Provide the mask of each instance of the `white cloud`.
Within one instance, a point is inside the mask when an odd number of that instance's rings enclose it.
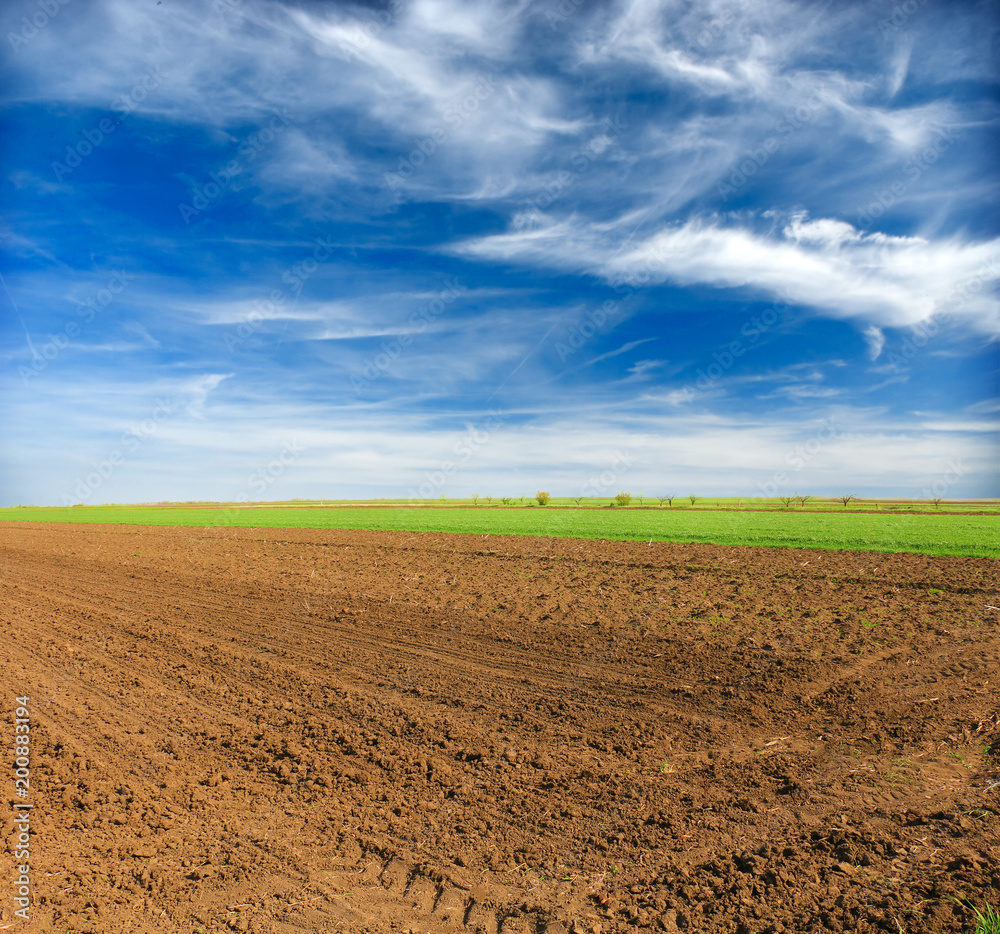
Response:
[[[527,231],[473,238],[455,249],[465,255],[598,273],[608,280],[630,282],[637,286],[665,282],[682,285],[705,284],[720,288],[747,288],[776,299],[811,307],[831,317],[866,321],[877,327],[913,325],[944,313],[983,333],[1000,334],[1000,303],[990,288],[1000,276],[1000,239],[972,244],[956,237],[934,243],[921,238],[860,233],[836,218],[809,222],[799,214],[786,227],[783,235],[763,235],[746,226],[696,219],[660,230],[629,249],[620,250],[621,232],[612,237],[575,217]]]
[[[892,99],[898,94],[906,80],[909,69],[910,60],[913,50],[914,40],[912,36],[903,36],[896,46],[891,62],[891,69],[887,75],[888,95]]]
[[[474,0],[407,0],[391,13],[352,3],[303,4],[242,0],[221,16],[212,2],[100,1],[71,5],[10,63],[5,102],[27,102],[50,120],[84,121],[51,138],[52,159],[155,65],[163,76],[137,106],[127,133],[154,156],[136,167],[139,182],[203,184],[276,109],[290,112],[290,126],[240,173],[243,194],[227,203],[248,219],[236,262],[222,207],[177,237],[146,211],[83,219],[102,232],[79,251],[45,204],[70,216],[113,147],[125,146],[124,131],[59,187],[40,176],[48,158],[10,175],[16,192],[37,194],[38,222],[2,236],[15,257],[33,259],[11,288],[33,332],[60,326],[108,280],[99,270],[123,261],[140,276],[73,349],[130,352],[162,346],[156,390],[176,401],[177,411],[143,450],[143,471],[174,462],[184,474],[176,493],[228,494],[199,486],[218,467],[224,480],[246,478],[245,459],[272,457],[292,427],[306,432],[312,454],[300,462],[305,494],[332,474],[396,489],[412,480],[402,462],[430,470],[455,441],[439,424],[503,384],[506,397],[532,398],[481,460],[465,465],[455,484],[541,483],[540,471],[571,485],[582,481],[619,447],[636,445],[635,485],[656,485],[666,463],[682,485],[707,481],[732,490],[753,470],[775,470],[803,430],[784,411],[819,415],[852,393],[847,361],[837,381],[783,370],[776,356],[728,374],[704,394],[675,390],[668,361],[627,358],[636,334],[602,335],[555,374],[538,341],[578,308],[541,306],[538,294],[470,288],[349,407],[337,403],[382,339],[405,333],[410,310],[436,297],[425,276],[413,291],[388,279],[389,250],[421,251],[434,269],[448,250],[483,265],[469,274],[516,280],[507,263],[631,283],[637,291],[661,283],[739,291],[719,299],[784,301],[853,323],[878,362],[885,363],[885,329],[927,321],[975,335],[967,341],[937,340],[912,367],[915,388],[923,361],[981,354],[981,335],[1000,335],[1000,242],[988,233],[994,171],[976,148],[997,110],[966,98],[974,82],[991,79],[987,49],[996,30],[926,3],[894,41],[883,41],[871,3],[814,8],[790,2],[624,0],[579,4],[567,21],[550,28],[535,3]],[[970,463],[988,464],[981,430],[993,413],[970,411],[958,419],[944,412],[913,421],[846,413],[850,428],[815,461],[816,482],[908,483],[957,446]],[[107,386],[68,353],[31,387],[48,410],[17,397],[26,427],[12,433],[16,458],[67,399],[87,395],[86,411],[52,431],[60,445],[89,450],[87,427],[114,434],[125,416],[141,419],[147,385]],[[284,286],[288,246],[313,247],[311,226],[336,231],[341,254],[278,308],[257,307],[261,337],[228,354],[221,339],[247,322],[255,301]],[[895,183],[905,186],[884,221],[890,236],[846,222]],[[902,168],[919,156],[940,127],[958,128],[962,140],[913,178]],[[753,154],[757,168],[726,198],[715,187]],[[420,163],[398,189],[385,181],[414,152]],[[583,306],[590,284],[578,280],[565,305]],[[570,179],[542,209],[539,195],[568,172]],[[130,341],[115,340],[118,322],[139,318]],[[767,418],[723,418],[742,403]],[[860,368],[888,374],[883,386],[906,377],[899,368]],[[597,140],[601,152],[579,169],[578,156]],[[411,414],[431,399],[441,421]],[[86,270],[72,270],[68,257],[90,255]],[[188,461],[184,454],[203,448],[213,456]],[[528,277],[555,292],[564,283]],[[672,357],[692,356],[682,339]],[[287,401],[299,392],[323,403]],[[262,371],[280,375],[261,389]]]
[[[223,381],[235,375],[229,372],[228,374],[206,374],[202,376],[193,378],[179,385],[178,389],[181,395],[187,397],[186,410],[192,417],[202,420],[206,417],[204,410],[209,396]]]
[[[369,495],[405,496],[441,473],[445,461],[456,465],[430,495],[515,494],[549,487],[555,495],[579,495],[588,484],[624,456],[625,467],[607,496],[622,487],[649,495],[691,489],[701,495],[760,495],[770,482],[779,490],[830,495],[850,490],[859,495],[914,495],[945,471],[948,463],[962,461],[964,474],[948,495],[989,495],[996,458],[995,423],[980,419],[956,426],[947,421],[890,418],[873,410],[826,407],[798,414],[796,418],[735,419],[687,414],[641,414],[627,408],[601,414],[584,401],[574,410],[523,423],[523,413],[499,411],[499,427],[487,428],[482,411],[455,412],[451,428],[441,428],[435,417],[417,416],[402,424],[397,413],[373,406],[327,407],[260,403],[248,408],[225,401],[195,413],[174,407],[135,451],[125,451],[125,464],[90,498],[90,502],[202,498],[226,499]],[[11,466],[23,465],[17,493],[24,501],[60,503],[61,491],[72,492],[78,480],[119,446],[122,418],[106,412],[86,438],[67,416],[50,417],[53,430],[38,439],[29,423],[33,412],[25,407],[13,423]],[[298,452],[281,477],[261,494],[252,494],[247,479],[274,459],[290,443]],[[185,390],[195,395],[212,391],[225,378],[216,374],[189,381]],[[481,442],[460,447],[471,426]],[[133,417],[138,422],[150,414],[140,406]],[[38,459],[38,467],[27,470],[28,457]]]
[[[885,344],[885,337],[882,331],[878,327],[870,326],[864,330],[864,336],[868,345],[870,359],[873,361],[877,360],[881,354]]]
[[[924,422],[921,427],[927,431],[940,432],[971,433],[978,433],[993,435],[1000,431],[1000,420],[959,420],[950,418],[946,420],[929,420]]]
[[[656,339],[657,338],[646,338],[632,341],[631,341],[617,348],[590,359],[583,365],[586,366],[591,366],[626,353],[643,344]],[[652,361],[644,361],[648,364]]]
[[[803,211],[793,215],[783,230],[785,237],[790,240],[827,247],[837,247],[843,244],[860,240],[863,235],[848,223],[840,220],[827,218],[812,220]]]

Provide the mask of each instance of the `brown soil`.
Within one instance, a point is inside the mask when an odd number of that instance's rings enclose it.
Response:
[[[1,928],[21,931],[192,932],[607,932],[971,931],[972,914],[950,897],[997,906],[1000,883],[1000,641],[996,560],[686,545],[317,530],[186,529],[6,523],[0,525],[0,649],[3,716],[12,724],[16,695],[31,695],[31,922],[13,917],[15,825],[8,819],[0,842]]]

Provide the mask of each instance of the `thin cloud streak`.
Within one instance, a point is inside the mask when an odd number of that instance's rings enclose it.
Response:
[[[958,456],[966,466],[955,494],[1000,495],[994,463],[1000,456],[990,405],[1000,396],[996,343],[1000,330],[996,67],[997,20],[981,8],[927,0],[902,22],[885,25],[886,10],[861,2],[816,8],[803,2],[621,0],[574,4],[432,0],[372,4],[98,0],[71,5],[7,61],[2,189],[8,217],[0,232],[6,299],[0,325],[5,449],[0,459],[8,501],[58,502],[69,481],[108,457],[129,427],[171,409],[100,496],[149,499],[224,494],[295,434],[310,446],[271,494],[336,495],[330,477],[353,495],[404,493],[450,456],[463,431],[502,409],[502,424],[442,492],[475,492],[475,485],[570,488],[601,472],[617,450],[636,450],[629,486],[696,483],[746,492],[781,468],[789,451],[833,419],[839,434],[794,479],[819,491],[849,480],[855,492],[924,489]],[[0,10],[0,24],[19,31],[23,10]]]

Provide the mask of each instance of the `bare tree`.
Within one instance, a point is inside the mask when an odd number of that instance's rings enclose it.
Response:
[[[794,496],[778,496],[779,500],[784,504],[785,508],[788,508],[794,499]]]
[[[658,497],[661,507],[665,501],[666,503],[667,501],[668,507],[672,507],[672,503],[677,494],[670,494]]]
[[[842,503],[845,508],[851,501],[855,499],[855,496],[852,494],[846,494],[839,497],[838,498]]]
[[[695,494],[691,493],[688,496],[688,497],[692,506],[694,505],[698,498]]]

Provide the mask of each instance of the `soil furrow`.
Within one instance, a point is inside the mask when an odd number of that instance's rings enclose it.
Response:
[[[1,681],[8,697],[31,695],[35,929],[84,931],[425,932],[860,931],[961,931],[970,916],[951,896],[983,903],[1000,887],[996,677],[1000,664],[995,560],[684,545],[321,530],[82,527],[7,523],[0,527]],[[8,821],[2,846],[13,861],[14,825]]]

